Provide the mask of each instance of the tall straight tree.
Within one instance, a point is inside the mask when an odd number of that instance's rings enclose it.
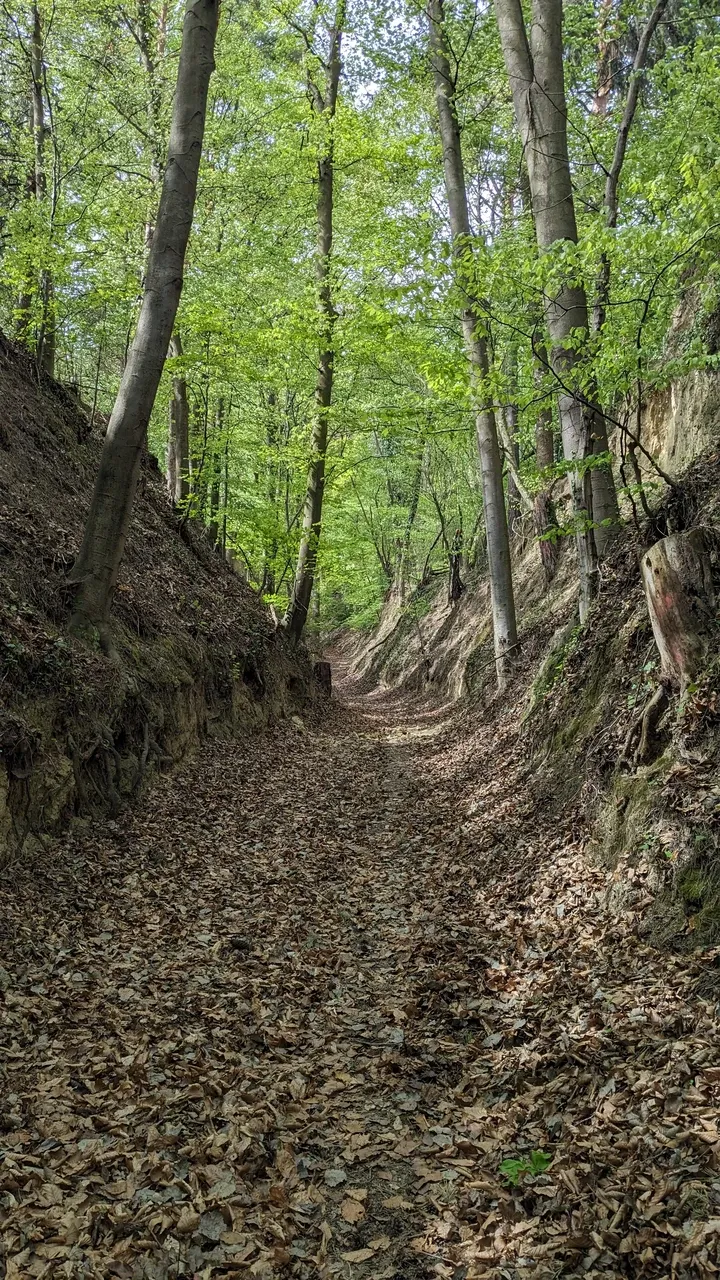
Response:
[[[488,388],[489,360],[480,304],[473,281],[473,249],[454,79],[451,70],[445,27],[444,0],[430,0],[428,11],[430,50],[443,159],[445,187],[449,210],[456,283],[463,297],[462,324],[463,337],[470,364],[477,446],[479,455],[486,529],[494,644],[498,681],[501,687],[506,683],[510,654],[518,645],[510,550],[501,458],[495,416]]]
[[[33,161],[27,184],[27,195],[36,201],[41,216],[50,220],[46,156],[46,144],[48,136],[45,107],[45,57],[43,27],[39,5],[35,0],[31,10],[31,28],[28,45],[21,38],[20,43],[29,65],[30,78],[29,123],[32,136]],[[53,377],[56,347],[54,292],[52,273],[47,265],[43,265],[38,280],[28,278],[18,301],[16,320],[17,338],[25,345],[30,345],[31,310],[34,294],[38,294],[39,316],[35,344],[37,366]]]
[[[169,495],[173,504],[179,505],[185,502],[190,493],[189,405],[186,379],[183,373],[173,374],[170,404],[167,456],[167,479]],[[174,331],[168,352],[173,359],[182,358],[183,352],[180,332]]]
[[[219,0],[187,0],[167,159],[158,212],[151,245],[138,324],[108,426],[81,548],[68,579],[78,585],[71,627],[77,632],[98,631],[103,648],[110,649],[106,623],[127,537],[146,434],[173,329],[183,283],[184,261],[193,217],[206,114],[209,80],[213,70]]]
[[[521,0],[495,0],[500,37],[513,99],[516,120],[527,161],[537,242],[542,253],[563,241],[576,244],[578,239],[567,142],[567,117],[563,71],[562,0],[532,0],[530,34],[528,38]],[[564,456],[573,466],[571,481],[580,577],[580,614],[584,621],[598,586],[597,557],[605,550],[610,532],[618,517],[617,498],[610,466],[589,466],[591,455],[608,452],[607,433],[603,416],[571,385],[582,356],[576,337],[588,333],[588,309],[585,288],[568,278],[545,302],[545,317],[552,344],[551,365],[560,385],[559,404]]]
[[[307,619],[315,574],[322,527],[322,513],[325,484],[329,421],[334,377],[334,332],[336,315],[332,294],[332,257],[333,235],[335,124],[341,69],[341,46],[345,15],[345,0],[337,0],[334,21],[329,33],[329,47],[323,84],[317,84],[312,68],[308,69],[307,85],[313,112],[322,130],[316,173],[317,197],[317,237],[316,272],[320,338],[315,396],[315,412],[311,441],[311,459],[305,498],[301,536],[293,588],[283,624],[295,642],[300,641]]]
[[[606,175],[603,205],[606,228],[614,231],[617,227],[619,207],[619,184],[627,149],[629,136],[635,117],[653,36],[668,6],[668,0],[657,0],[640,37],[634,59],[624,107],[616,139],[611,165]],[[605,323],[610,296],[610,282],[611,268],[608,253],[604,252],[602,256],[593,315],[593,329],[601,331]],[[611,85],[602,96],[602,100],[606,105]]]

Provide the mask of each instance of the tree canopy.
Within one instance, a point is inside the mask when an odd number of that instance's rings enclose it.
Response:
[[[643,67],[634,66],[653,7],[638,0],[578,0],[564,5],[562,45],[570,174],[578,235],[538,252],[526,161],[493,7],[478,0],[451,0],[441,18],[462,145],[472,251],[460,274],[455,270],[425,8],[379,0],[349,0],[343,12],[342,65],[334,114],[319,110],[338,10],[330,0],[228,4],[221,11],[197,196],[176,330],[150,421],[149,446],[165,464],[172,386],[186,396],[189,419],[188,486],[179,503],[241,564],[250,584],[281,612],[288,603],[301,538],[308,469],[313,457],[318,355],[331,316],[332,401],[327,407],[324,499],[311,616],[324,626],[372,624],[388,590],[445,568],[454,552],[469,566],[485,557],[485,525],[469,363],[459,323],[465,294],[474,297],[489,355],[480,395],[497,415],[511,528],[534,535],[531,502],[569,465],[556,441],[550,459],[535,447],[538,422],[553,423],[562,376],[544,353],[550,344],[544,302],[563,283],[584,288],[592,314],[605,281],[604,315],[590,324],[570,374],[573,395],[598,403],[620,454],[634,449],[646,391],[685,371],[718,363],[717,259],[720,240],[720,25],[710,0],[668,0],[651,35]],[[135,331],[166,155],[185,7],[167,0],[136,0],[118,8],[93,0],[3,0],[1,15],[0,326],[36,351],[45,368],[76,389],[98,424],[112,407]],[[332,252],[326,255],[326,306],[318,295],[318,167],[332,146]],[[631,89],[640,84],[618,181],[615,217],[608,217],[608,180]],[[572,532],[572,516],[560,513],[548,538]],[[629,469],[620,475],[632,499],[638,478]]]

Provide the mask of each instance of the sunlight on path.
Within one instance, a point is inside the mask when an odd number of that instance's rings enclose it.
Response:
[[[697,964],[657,956],[636,937],[633,912],[610,922],[603,911],[605,874],[590,868],[572,843],[546,832],[516,792],[517,764],[502,733],[482,729],[482,746],[445,715],[391,696],[358,698],[349,689],[319,731],[288,724],[249,743],[220,743],[154,790],[141,811],[65,841],[4,886],[8,911],[0,981],[4,991],[4,1230],[8,1277],[332,1276],[358,1277],[636,1275],[710,1275],[717,1239],[706,1227],[718,1185],[711,1166],[720,1145],[710,1104],[719,1076],[711,1001],[696,996]],[[533,1150],[555,1159],[537,1178],[521,1172]],[[515,1189],[498,1168],[507,1157],[521,1161]]]

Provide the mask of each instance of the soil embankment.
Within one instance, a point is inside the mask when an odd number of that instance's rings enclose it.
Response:
[[[204,737],[246,734],[275,718],[301,710],[314,696],[309,668],[276,631],[266,609],[195,528],[171,509],[157,462],[146,455],[113,613],[113,639],[121,661],[114,663],[98,650],[71,641],[65,629],[73,597],[65,578],[78,548],[101,447],[102,425],[91,429],[86,411],[62,386],[37,374],[33,360],[0,336],[0,860],[21,850],[32,857],[47,834],[60,830],[71,815],[121,810],[153,774],[182,760]]]

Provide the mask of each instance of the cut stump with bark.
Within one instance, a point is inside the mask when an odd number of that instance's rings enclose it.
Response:
[[[683,693],[700,672],[711,649],[716,648],[719,635],[711,555],[718,539],[712,530],[699,528],[666,537],[657,542],[642,556],[641,569],[648,611],[661,661],[659,684],[629,728],[621,757],[627,765],[648,764],[659,751],[659,726],[670,703],[670,693],[673,687]]]
[[[711,552],[714,539],[711,531],[698,528],[668,536],[653,545],[642,557],[642,574],[648,610],[661,661],[661,678],[683,691],[699,672],[709,648],[717,642],[718,630],[717,607],[712,575]]]
[[[332,670],[330,662],[326,661],[316,661],[313,665],[313,674],[315,679],[329,698],[332,693]]]

